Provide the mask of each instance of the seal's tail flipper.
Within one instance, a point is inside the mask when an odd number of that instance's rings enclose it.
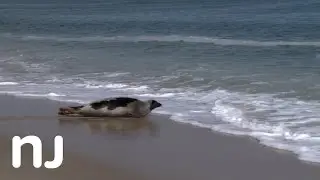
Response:
[[[63,107],[59,108],[59,110],[58,114],[61,115],[65,115],[69,116],[71,115],[75,115],[79,114],[76,112],[83,107],[85,106],[80,105],[82,106],[75,106]]]

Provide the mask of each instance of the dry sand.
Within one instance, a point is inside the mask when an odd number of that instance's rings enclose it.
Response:
[[[279,152],[274,149],[262,146],[255,141],[246,137],[236,137],[212,132],[212,131],[170,121],[167,117],[152,115],[148,118],[135,121],[112,119],[101,121],[91,121],[80,119],[69,120],[55,117],[58,107],[63,104],[53,101],[16,98],[9,96],[0,96],[0,112],[1,116],[0,133],[5,137],[11,137],[17,135],[35,134],[44,139],[46,147],[50,149],[53,135],[60,134],[65,138],[65,165],[57,170],[45,170],[39,171],[32,168],[15,170],[8,165],[11,155],[7,149],[9,141],[4,138],[0,139],[2,148],[0,155],[4,164],[0,166],[0,172],[10,179],[28,179],[69,179],[73,177],[80,179],[123,179],[127,178],[134,179],[171,180],[175,179],[192,180],[310,180],[320,180],[320,166],[308,164],[297,159],[296,155],[286,152]],[[40,118],[16,118],[23,116],[47,116]],[[17,117],[10,120],[7,116],[13,116]],[[124,177],[112,177],[120,174]]]

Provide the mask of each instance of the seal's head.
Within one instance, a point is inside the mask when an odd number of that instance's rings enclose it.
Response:
[[[155,100],[149,100],[150,106],[150,111],[152,111],[152,110],[162,106],[162,104]]]

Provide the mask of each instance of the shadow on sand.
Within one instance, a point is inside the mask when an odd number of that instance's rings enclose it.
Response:
[[[65,126],[63,125],[79,126],[86,127],[84,128],[89,129],[90,133],[94,134],[109,133],[107,134],[129,135],[135,133],[146,131],[150,133],[150,135],[154,135],[156,134],[158,129],[154,123],[148,118],[99,118],[93,117],[95,118],[87,117],[75,117],[71,118],[67,117],[59,117],[58,119],[60,125]]]

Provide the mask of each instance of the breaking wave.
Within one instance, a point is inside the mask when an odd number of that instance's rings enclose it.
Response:
[[[2,36],[17,38],[27,41],[46,41],[69,42],[154,42],[152,41],[159,42],[175,42],[198,43],[202,43],[219,45],[224,46],[267,46],[265,47],[272,46],[316,46],[316,47],[320,46],[320,41],[263,41],[240,39],[229,39],[216,37],[196,36],[171,35],[154,35],[132,36],[97,36],[75,37],[51,36],[41,36],[29,35],[23,36],[8,34]]]

